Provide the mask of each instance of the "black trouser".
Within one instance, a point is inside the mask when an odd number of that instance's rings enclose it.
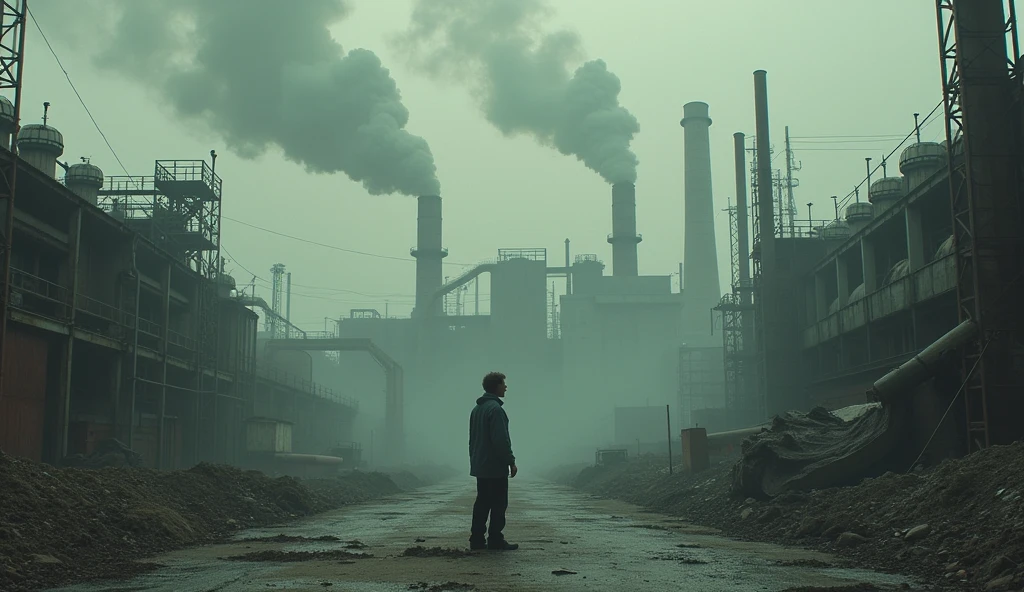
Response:
[[[506,523],[505,514],[508,504],[508,478],[477,478],[477,496],[473,510],[471,537],[482,542],[487,531],[491,541],[502,541],[502,531]],[[485,528],[489,514],[490,516],[490,529]]]

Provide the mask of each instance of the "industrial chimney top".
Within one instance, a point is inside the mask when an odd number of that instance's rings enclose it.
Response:
[[[905,194],[905,187],[903,178],[899,177],[886,177],[873,182],[869,188],[868,197],[869,202],[873,204],[880,202],[894,201],[902,198]]]
[[[50,153],[59,156],[63,154],[64,146],[63,138],[61,133],[53,127],[43,124],[29,124],[22,127],[18,135],[17,142],[19,149],[27,149]]]
[[[93,185],[98,188],[102,187],[104,180],[103,172],[100,168],[86,161],[69,166],[67,170],[65,178],[66,184],[74,184]]]
[[[15,123],[15,119],[14,106],[12,102],[4,96],[0,95],[0,130],[4,133],[10,133],[14,131]]]
[[[899,166],[902,173],[906,174],[908,170],[917,167],[940,168],[945,164],[946,154],[946,149],[942,144],[931,142],[924,142],[911,145],[904,149],[899,158]]]
[[[680,122],[681,126],[685,127],[688,122],[693,122],[700,121],[709,127],[713,123],[709,115],[709,106],[706,102],[695,101],[684,104],[683,109],[683,117]]]

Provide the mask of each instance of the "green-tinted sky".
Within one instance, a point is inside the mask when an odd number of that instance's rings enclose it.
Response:
[[[557,0],[548,27],[576,31],[588,58],[602,58],[622,82],[620,102],[638,118],[641,129],[632,146],[638,158],[637,227],[645,238],[638,251],[641,274],[675,274],[683,247],[682,104],[696,100],[710,103],[715,209],[723,209],[734,192],[732,132],[753,133],[752,71],[768,70],[773,145],[781,153],[783,127],[789,124],[801,166],[796,203],[815,202],[814,218],[832,217],[832,194],[846,195],[864,176],[864,157],[887,154],[900,140],[869,138],[841,144],[834,136],[905,135],[912,129],[914,111],[926,114],[941,100],[934,3],[921,0],[869,0],[855,4],[833,0],[701,2],[662,0]],[[230,272],[243,284],[255,274],[267,280],[272,263],[285,263],[293,275],[292,317],[302,328],[323,329],[325,316],[345,315],[350,308],[373,307],[403,316],[411,310],[414,262],[362,256],[300,242],[244,226],[235,220],[328,245],[405,259],[415,240],[415,201],[399,195],[373,196],[343,175],[312,175],[274,150],[252,161],[233,155],[210,127],[180,120],[143,85],[96,66],[90,56],[106,35],[91,13],[95,5],[74,0],[35,0],[31,5],[55,51],[125,166],[134,174],[151,174],[154,159],[201,158],[218,149],[217,171],[224,177],[223,240]],[[410,115],[408,130],[427,139],[436,161],[444,199],[445,244],[451,251],[446,272],[455,276],[468,264],[491,258],[500,247],[547,247],[550,258],[561,261],[564,238],[571,238],[573,253],[595,253],[610,263],[610,186],[581,163],[524,137],[506,138],[485,120],[467,87],[437,82],[412,66],[393,41],[408,26],[413,0],[351,0],[351,13],[330,30],[346,51],[363,46],[375,52],[397,82]],[[51,122],[65,134],[67,161],[87,155],[108,174],[123,174],[33,26],[28,30],[23,123],[38,121],[43,100],[52,102]],[[716,225],[723,285],[728,280],[728,230],[724,212]],[[923,131],[926,140],[942,139],[939,117]],[[257,279],[258,293],[268,295],[267,284]]]

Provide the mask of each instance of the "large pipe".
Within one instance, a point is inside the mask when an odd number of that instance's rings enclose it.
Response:
[[[768,110],[766,71],[757,69],[754,73],[755,114],[756,122],[756,148],[758,203],[758,221],[760,260],[762,272],[774,269],[775,265],[774,222],[774,215],[772,195],[772,186],[771,149]]]
[[[741,132],[735,132],[734,137],[734,155],[737,217],[738,248],[739,254],[739,280],[741,287],[745,289],[741,292],[744,304],[749,304],[750,296],[750,291],[746,289],[750,283],[750,272],[749,261],[750,249],[749,242],[747,188],[745,153],[745,135]]]
[[[684,212],[685,218],[684,241],[683,290],[685,306],[688,311],[686,331],[694,335],[711,337],[706,325],[709,312],[720,302],[721,292],[714,227],[714,208],[712,188],[709,128],[712,122],[707,104],[703,102],[690,102],[683,106],[683,118],[679,123],[684,129],[684,167],[685,179]]]
[[[642,241],[642,237],[636,233],[635,192],[635,187],[633,183],[622,182],[612,185],[612,234],[608,236],[607,241],[612,245],[613,267],[613,276],[638,276],[637,245]]]
[[[867,392],[869,401],[878,401],[886,404],[900,396],[908,395],[917,386],[934,374],[943,363],[944,354],[965,344],[977,335],[978,328],[973,320],[966,320],[948,332],[911,359],[877,380]]]
[[[415,312],[418,317],[439,316],[442,311],[442,300],[432,298],[441,287],[443,282],[442,259],[447,256],[447,250],[442,247],[442,202],[440,196],[420,196],[418,200],[417,246],[411,250],[411,255],[416,258],[416,295]]]

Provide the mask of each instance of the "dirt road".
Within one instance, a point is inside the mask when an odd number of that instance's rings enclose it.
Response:
[[[740,542],[716,536],[714,531],[686,524],[674,518],[643,512],[627,504],[593,498],[566,488],[538,482],[512,481],[506,537],[522,546],[516,552],[457,552],[425,557],[405,556],[408,549],[418,547],[427,554],[442,548],[467,549],[468,523],[475,488],[463,479],[376,502],[353,506],[282,527],[244,531],[233,543],[183,550],[152,559],[163,566],[132,581],[96,583],[60,589],[74,592],[125,591],[232,592],[246,590],[342,590],[346,591],[453,590],[613,590],[776,591],[809,586],[833,587],[872,584],[882,590],[897,589],[906,581],[894,576],[838,567],[834,558],[824,554],[764,544]]]

